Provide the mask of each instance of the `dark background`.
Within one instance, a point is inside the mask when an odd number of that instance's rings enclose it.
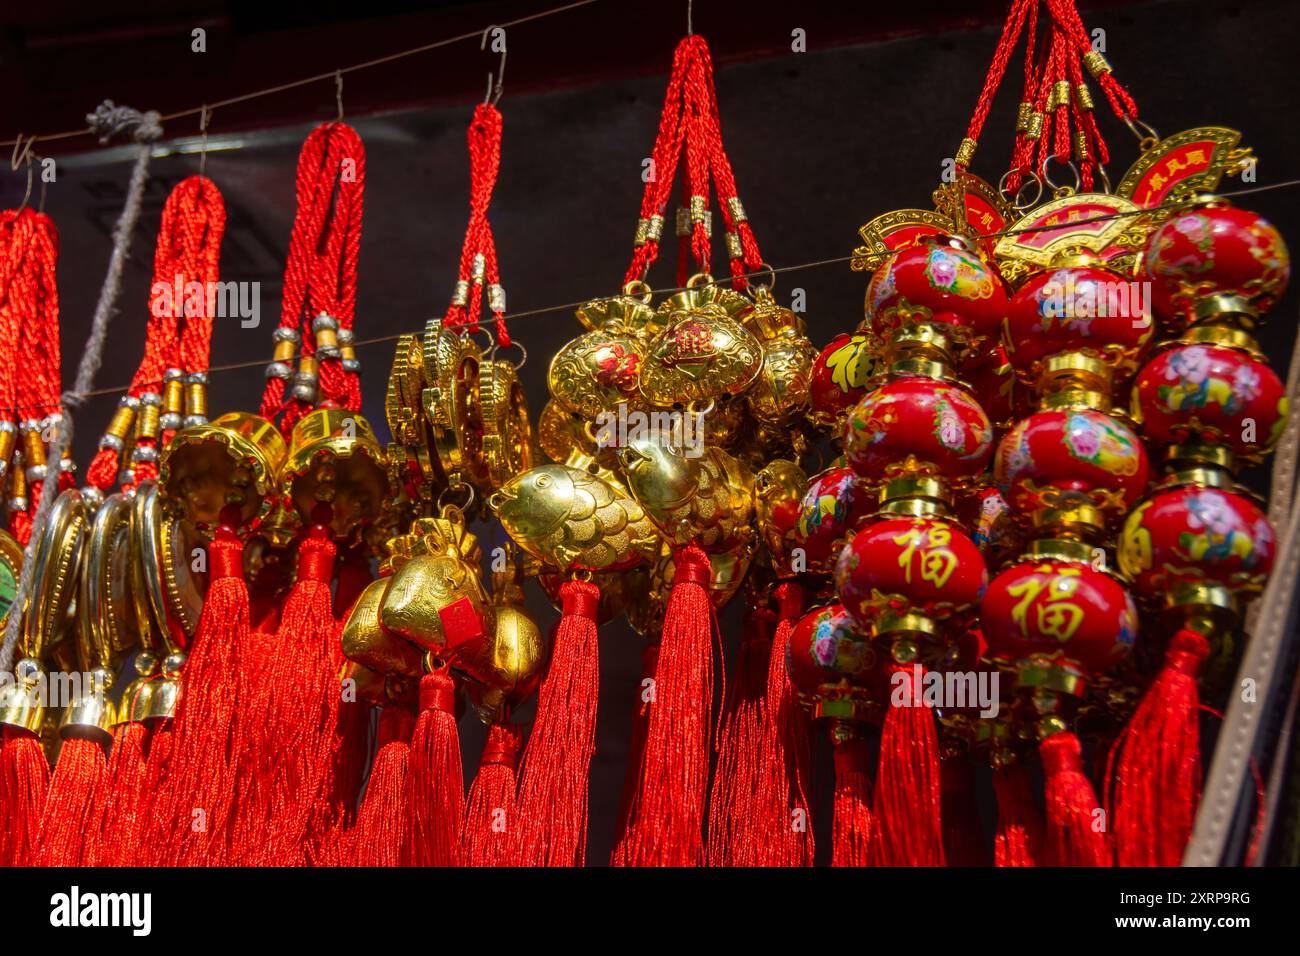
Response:
[[[694,26],[712,45],[725,143],[764,257],[778,268],[849,255],[861,224],[887,209],[924,205],[966,130],[1000,27],[1004,3],[781,3],[702,0],[694,4]],[[653,143],[672,49],[686,28],[686,2],[607,1],[508,29],[503,159],[491,214],[511,313],[616,293],[628,261],[642,187],[639,170]],[[319,4],[110,2],[8,5],[0,42],[0,137],[77,129],[100,99],[173,112],[545,10],[550,3],[323,3]],[[415,331],[447,307],[467,215],[469,179],[464,130],[496,59],[472,40],[346,77],[343,102],[367,146],[367,193],[356,327],[358,339]],[[1148,121],[1164,136],[1201,123],[1237,127],[1259,158],[1257,185],[1300,177],[1295,147],[1300,107],[1293,80],[1300,30],[1300,7],[1290,1],[1165,3],[1081,3],[1086,25],[1106,30],[1106,54]],[[255,368],[213,374],[212,411],[255,407],[279,309],[280,279],[294,208],[296,150],[312,126],[336,115],[332,80],[215,112],[206,171],[223,191],[229,215],[221,278],[261,282],[261,328],[217,321],[213,365],[257,361]],[[97,296],[129,168],[126,150],[98,150],[90,137],[36,143],[36,152],[57,157],[58,176],[44,202],[58,226],[65,382],[70,384]],[[156,161],[98,387],[126,386],[140,357],[158,214],[171,186],[197,170],[195,116],[165,124],[171,144]],[[603,630],[598,751],[593,769],[589,860],[601,863],[610,847],[640,666],[640,639],[620,624]],[[805,289],[810,334],[818,346],[859,321],[865,279],[841,263],[781,275],[776,297]],[[519,319],[510,330],[534,356],[522,372],[534,415],[545,401],[546,358],[581,328],[566,311]],[[976,158],[975,170],[995,182],[1007,162],[1020,79],[1014,60]],[[361,348],[365,413],[385,437],[382,402],[391,344]],[[1300,236],[1300,190],[1277,190],[1240,202],[1272,219],[1290,240]],[[78,416],[75,457],[85,467],[116,400],[109,395],[89,402]],[[1297,310],[1294,290],[1276,312],[1263,341],[1284,374]],[[1137,155],[1135,138],[1107,112],[1098,93],[1098,115],[1113,153],[1112,182]],[[21,201],[26,176],[0,168],[0,204]],[[463,744],[468,774],[475,768],[482,734],[467,716]],[[190,30],[207,30],[207,53],[190,52]],[[830,848],[824,813],[818,814],[819,858]],[[806,30],[807,53],[789,50],[794,28]],[[671,286],[672,266],[661,262],[650,281]],[[530,601],[545,621],[553,616],[536,592]],[[735,613],[723,622],[735,647]]]

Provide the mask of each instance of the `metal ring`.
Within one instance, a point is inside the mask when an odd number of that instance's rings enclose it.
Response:
[[[714,279],[710,274],[701,272],[691,276],[687,281],[684,288],[690,290],[703,287],[712,286],[716,284]]]
[[[1036,172],[1030,170],[1025,173],[1026,177],[1013,196],[1008,197],[1006,193],[1006,180],[1015,170],[1008,170],[1001,178],[999,182],[999,194],[1018,212],[1022,212],[1035,206],[1041,198],[1044,190],[1043,182]],[[1021,203],[1020,196],[1031,181],[1038,186],[1037,191],[1031,200]]]
[[[1095,167],[1096,172],[1100,177],[1104,186],[1104,194],[1112,194],[1112,184],[1104,167],[1099,162]]]
[[[456,490],[453,486],[449,485],[440,491],[436,504],[439,512],[443,513],[448,509],[452,509],[462,515],[469,511],[475,500],[475,491],[473,485],[464,481],[460,481],[458,487],[467,490],[466,500],[463,505],[457,505],[444,500],[446,496]]]
[[[1041,168],[1041,173],[1043,181],[1047,186],[1051,187],[1056,198],[1060,198],[1077,193],[1081,185],[1081,179],[1079,169],[1068,156],[1054,155],[1049,155],[1044,158]],[[1068,165],[1074,174],[1076,182],[1073,188],[1066,186],[1059,186],[1051,180],[1047,173],[1047,164],[1054,159],[1061,161]]]
[[[755,275],[765,272],[769,276],[771,281],[765,285],[757,285],[756,288],[761,289],[765,289],[770,295],[775,288],[776,282],[776,271],[769,263],[763,261]]]
[[[1140,151],[1144,152],[1152,148],[1160,141],[1160,137],[1156,130],[1147,123],[1135,117],[1123,115],[1122,120],[1138,140]]]
[[[642,279],[636,279],[626,283],[621,293],[625,296],[636,297],[641,297],[643,302],[649,304],[653,293],[649,284]]]
[[[517,363],[512,363],[514,369],[517,371],[523,367],[527,359],[527,352],[525,346],[518,340],[512,339],[510,345],[517,346],[522,355]],[[494,342],[491,347],[485,354],[485,359],[490,360],[495,360],[498,352],[510,346],[501,346],[499,342]]]

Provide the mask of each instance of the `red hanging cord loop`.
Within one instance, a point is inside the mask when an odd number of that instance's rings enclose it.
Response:
[[[490,103],[478,104],[468,130],[467,139],[471,170],[470,215],[462,250],[456,287],[444,321],[447,326],[472,331],[479,327],[483,296],[486,290],[489,309],[493,314],[499,340],[505,331],[503,316],[505,307],[503,290],[500,284],[494,240],[488,218],[488,211],[499,171],[503,121],[500,112]],[[504,344],[510,344],[509,335],[504,334]]]
[[[365,149],[357,132],[342,122],[330,122],[315,128],[304,143],[297,168],[297,207],[286,264],[280,323],[275,333],[275,359],[268,367],[261,414],[287,431],[314,406],[360,408],[358,369],[351,347],[356,297],[356,282],[364,199]],[[290,367],[296,351],[300,355],[297,373]]]
[[[7,360],[0,374],[0,393],[5,400],[6,469],[10,483],[10,529],[24,546],[31,535],[31,525],[50,468],[62,487],[72,482],[62,463],[48,461],[49,443],[57,417],[62,414],[58,299],[55,270],[58,252],[58,234],[50,217],[26,207],[0,214],[0,241],[4,264],[0,269],[0,333],[6,337]]]

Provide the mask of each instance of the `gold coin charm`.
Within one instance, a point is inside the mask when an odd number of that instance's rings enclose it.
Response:
[[[527,470],[534,464],[534,444],[525,395],[514,366],[507,361],[493,360],[482,363],[479,370],[478,389],[483,427],[483,452],[487,468],[489,488],[498,488],[515,475]]]

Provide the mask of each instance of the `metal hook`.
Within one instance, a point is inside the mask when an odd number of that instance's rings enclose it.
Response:
[[[687,0],[687,35],[689,36],[693,35],[693,0]]]
[[[480,50],[486,50],[489,36],[496,30],[501,31],[502,44],[501,55],[498,71],[495,77],[495,87],[493,74],[489,71],[484,104],[496,105],[500,100],[503,90],[504,75],[507,53],[504,28],[496,25],[489,25],[482,33],[480,45]]]
[[[205,175],[208,140],[208,128],[212,113],[212,111],[206,104],[202,104],[200,111],[200,127],[201,137],[200,154],[199,175],[202,179]]]
[[[342,70],[338,69],[335,73],[337,116],[336,122],[342,123],[344,119],[344,110],[342,97],[343,91],[343,77]]]
[[[14,149],[11,155],[11,170],[17,171],[21,164],[25,163],[27,168],[27,182],[25,191],[22,201],[18,207],[18,211],[26,208],[32,192],[34,180],[34,161],[35,155],[32,147],[36,140],[35,135],[25,140],[20,133],[15,140]],[[43,211],[44,201],[44,184],[42,194],[41,210]]]

